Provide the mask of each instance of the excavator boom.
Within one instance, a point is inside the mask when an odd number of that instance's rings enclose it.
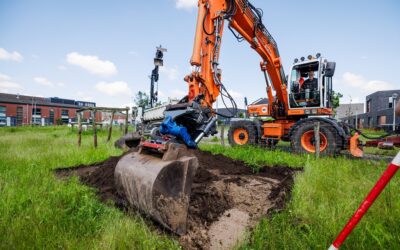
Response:
[[[276,93],[276,101],[286,109],[288,108],[286,85],[286,79],[276,42],[265,26],[262,21],[262,10],[255,8],[248,0],[200,0],[198,3],[198,12],[196,29],[193,50],[190,62],[195,69],[192,73],[185,78],[189,85],[188,100],[193,102],[200,94],[204,96],[203,106],[207,106],[211,108],[217,98],[224,89],[221,79],[221,71],[218,67],[222,36],[224,31],[224,22],[228,21],[228,27],[238,40],[246,40],[250,45],[262,58],[261,64],[261,70],[265,72],[268,96],[272,96],[272,87]],[[274,98],[270,98],[270,108],[274,105]]]

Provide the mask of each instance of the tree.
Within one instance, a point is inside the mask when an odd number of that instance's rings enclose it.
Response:
[[[149,95],[148,97],[147,93],[140,91],[138,91],[135,96],[134,99],[135,104],[139,107],[146,107],[149,103]]]
[[[332,106],[334,114],[335,117],[336,115],[336,108],[339,107],[340,103],[340,98],[344,97],[342,96],[344,95],[339,92],[332,91]]]
[[[339,92],[332,91],[332,105],[333,109],[336,109],[340,104],[340,98],[341,98],[344,96]]]

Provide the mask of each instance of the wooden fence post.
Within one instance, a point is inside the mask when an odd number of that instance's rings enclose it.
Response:
[[[318,159],[320,155],[320,137],[319,133],[320,129],[320,122],[315,122],[314,125],[314,131],[315,147],[315,157]]]
[[[222,121],[221,128],[221,133],[220,131],[221,135],[220,134],[221,141],[221,145],[224,146],[225,146],[224,135],[225,131],[224,133],[225,127],[224,121],[223,123]]]
[[[79,148],[81,146],[81,142],[82,128],[82,121],[81,112],[79,112],[77,113],[78,117],[77,115],[78,119],[78,144]]]
[[[128,121],[129,109],[130,108],[126,107],[126,111],[125,126],[125,130],[124,134],[126,135],[128,132]]]
[[[110,126],[108,130],[108,133],[107,142],[109,142],[111,138],[113,124],[113,120],[115,112],[116,111],[112,111],[111,117]]]
[[[93,128],[94,142],[94,147],[97,148],[97,135],[96,120],[96,110],[91,111],[93,112],[92,123]]]

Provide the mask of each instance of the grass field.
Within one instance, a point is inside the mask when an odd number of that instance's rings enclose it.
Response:
[[[127,215],[110,205],[105,205],[98,201],[93,190],[79,183],[76,178],[68,181],[58,180],[51,171],[55,168],[100,162],[112,155],[121,155],[121,151],[113,147],[113,143],[105,143],[106,132],[99,132],[99,147],[94,150],[90,132],[84,132],[81,149],[76,146],[76,131],[61,127],[46,127],[44,128],[0,128],[0,249],[52,248],[88,249],[179,249],[178,243],[171,236],[148,227],[141,217],[135,214]],[[310,157],[276,151],[272,152],[250,147],[238,148],[222,147],[218,145],[202,145],[202,149],[224,154],[232,158],[244,160],[256,169],[264,165],[288,165],[292,167],[304,167],[304,172],[297,175],[291,200],[283,212],[273,215],[271,219],[263,219],[240,249],[326,249],[386,167],[386,163],[380,162],[339,158],[323,158],[317,161]],[[400,249],[400,205],[399,178],[395,177],[344,245],[343,249]],[[116,130],[112,141],[120,136],[120,131]]]
[[[89,132],[84,132],[82,148],[77,148],[76,132],[60,127],[48,127],[44,128],[0,128],[0,249],[58,249],[161,249],[179,248],[177,243],[164,236],[152,232],[138,215],[127,216],[117,209],[103,204],[98,201],[93,190],[79,183],[76,178],[66,182],[56,179],[52,170],[59,167],[93,163],[104,160],[111,155],[118,155],[123,152],[114,148],[112,143],[105,144],[106,132],[99,132],[99,147],[94,150],[92,137]],[[113,140],[120,136],[120,131],[116,130]]]

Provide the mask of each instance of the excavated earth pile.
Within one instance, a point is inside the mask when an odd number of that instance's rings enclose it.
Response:
[[[262,216],[266,216],[272,211],[282,210],[289,197],[295,173],[300,170],[282,166],[264,167],[257,173],[253,173],[252,169],[243,162],[231,159],[221,155],[213,155],[208,152],[196,150],[193,152],[199,160],[199,166],[193,182],[188,215],[188,233],[178,239],[184,249],[229,249],[244,238],[247,231],[252,229]],[[126,211],[132,210],[127,205],[126,199],[117,193],[114,181],[114,168],[121,157],[110,157],[107,161],[87,166],[82,165],[70,168],[57,169],[56,174],[60,177],[64,178],[75,174],[84,184],[96,188],[100,200],[104,202],[112,202],[118,207]]]

